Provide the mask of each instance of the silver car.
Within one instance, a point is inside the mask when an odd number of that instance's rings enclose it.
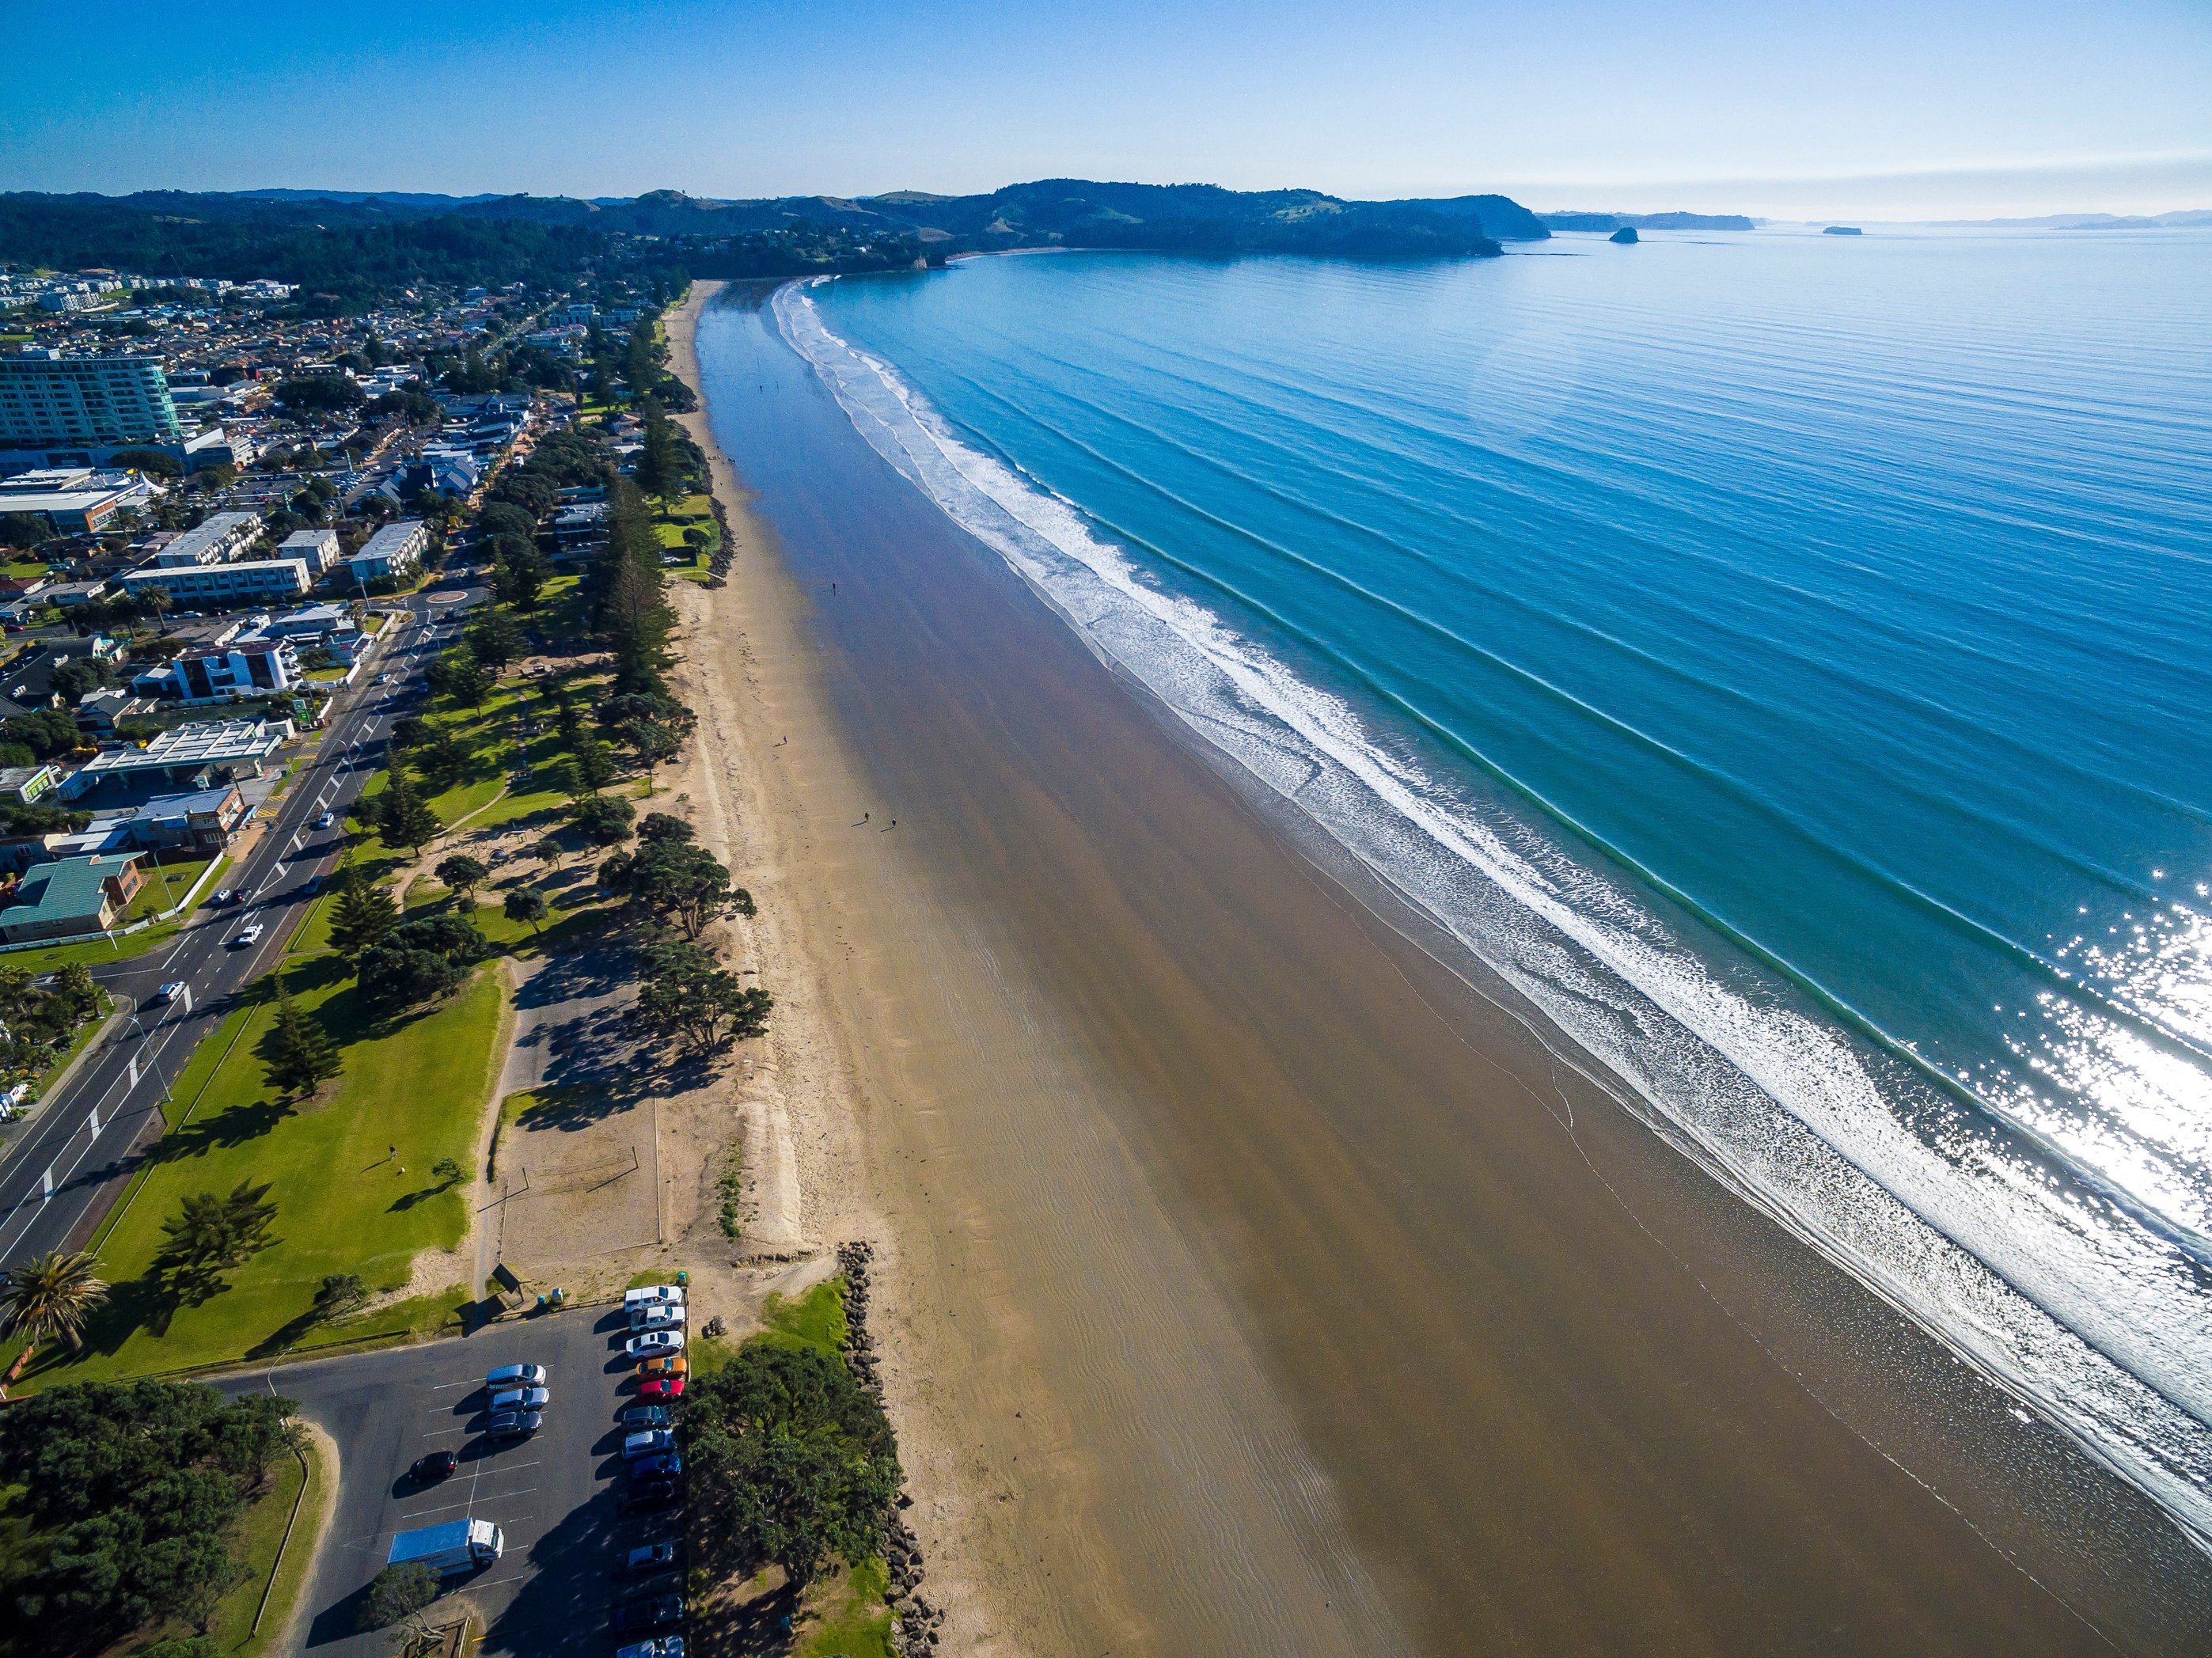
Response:
[[[490,1401],[490,1408],[495,1412],[521,1410],[535,1412],[542,1409],[550,1403],[550,1389],[541,1386],[532,1387],[519,1387],[494,1393]]]

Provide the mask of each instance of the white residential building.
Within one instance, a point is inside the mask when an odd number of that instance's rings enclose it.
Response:
[[[118,580],[134,598],[149,587],[162,587],[179,608],[235,609],[250,604],[289,602],[306,594],[313,585],[305,561],[293,558],[245,561],[191,568],[147,568],[126,573]]]
[[[328,573],[340,560],[340,544],[337,531],[326,528],[299,530],[288,536],[277,549],[277,557],[297,558],[307,563],[312,576],[319,577]]]
[[[347,561],[356,578],[362,582],[389,577],[404,577],[419,566],[430,544],[428,524],[419,520],[400,520],[384,525]]]
[[[181,534],[161,548],[155,556],[155,564],[163,568],[215,566],[234,559],[257,539],[262,531],[261,517],[250,512],[215,513],[198,526]]]

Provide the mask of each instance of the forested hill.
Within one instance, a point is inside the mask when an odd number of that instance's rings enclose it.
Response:
[[[1396,202],[1354,202],[1310,191],[1239,192],[1206,185],[1154,185],[1048,179],[960,197],[903,191],[877,197],[719,200],[663,191],[620,200],[268,190],[242,192],[144,192],[122,197],[0,193],[0,259],[53,269],[110,268],[241,280],[270,276],[349,295],[423,281],[492,283],[545,278],[636,237],[659,239],[659,257],[678,257],[697,275],[773,276],[940,260],[955,252],[1044,246],[1222,252],[1278,252],[1361,258],[1457,258],[1496,255],[1499,240],[1546,237],[1544,223],[1518,203],[1497,195]]]

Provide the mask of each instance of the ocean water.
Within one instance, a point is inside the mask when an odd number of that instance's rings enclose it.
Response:
[[[1654,237],[1632,249],[1576,237],[1492,261],[1411,266],[1073,254],[978,259],[942,273],[818,282],[778,295],[777,319],[880,452],[1017,568],[1089,641],[1488,963],[1627,1088],[1626,1102],[1723,1180],[1936,1331],[2033,1415],[2054,1420],[2212,1546],[2212,235],[1898,232],[1848,240],[1774,232]]]

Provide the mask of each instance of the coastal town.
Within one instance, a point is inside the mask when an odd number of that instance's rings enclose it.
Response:
[[[148,1541],[103,1555],[104,1589],[20,1555],[10,1583],[128,1644],[278,1652],[334,1617],[362,1653],[490,1626],[560,1631],[571,1577],[615,1572],[624,1651],[675,1658],[697,1634],[777,1615],[862,1620],[916,1654],[936,1638],[912,1534],[878,1568],[899,1478],[866,1329],[866,1246],[793,1250],[793,1200],[770,1178],[778,1137],[738,1096],[775,1004],[746,927],[757,905],[716,853],[728,827],[692,802],[702,765],[669,589],[705,595],[728,571],[731,528],[696,438],[674,417],[698,403],[668,365],[666,314],[685,282],[408,288],[348,315],[304,318],[294,288],[83,270],[0,280],[0,1462],[13,1482],[82,1439],[81,1400],[118,1420],[149,1405],[131,1378],[198,1373],[256,1445],[251,1473],[193,1472],[237,1542],[189,1568],[158,1564],[150,1541],[182,1518],[118,1490],[96,1502],[139,1510]],[[766,1376],[830,1388],[873,1449],[851,1476],[805,1475],[822,1525],[788,1542],[729,1519],[763,1479],[723,1405]],[[520,1465],[579,1513],[615,1504],[623,1542],[611,1559],[502,1496]],[[422,1406],[459,1451],[415,1456],[395,1489],[363,1459]],[[303,1420],[255,1403],[253,1377],[280,1358],[318,1358]],[[612,1345],[623,1455],[603,1465],[586,1388]],[[488,1377],[451,1412],[448,1343],[463,1336]],[[724,1563],[732,1588],[686,1611],[684,1563]],[[31,1535],[63,1535],[82,1497],[25,1501]],[[383,1533],[373,1561],[318,1546],[332,1523]],[[480,1521],[430,1523],[453,1478],[478,1494]],[[504,1560],[498,1594],[467,1582]]]

